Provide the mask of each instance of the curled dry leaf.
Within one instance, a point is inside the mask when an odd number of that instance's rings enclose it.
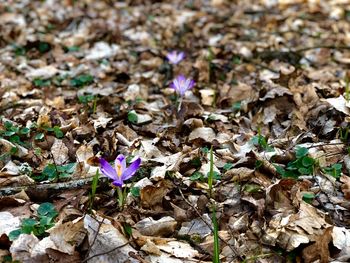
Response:
[[[241,167],[239,168],[234,168],[227,171],[224,175],[225,179],[229,179],[234,182],[237,181],[247,181],[251,179],[254,175],[254,170],[245,167]]]
[[[328,246],[332,239],[332,227],[327,228],[323,231],[325,232],[320,235],[316,237],[315,243],[314,243],[303,249],[302,254],[303,259],[305,263],[309,263],[314,262],[318,259],[320,263],[328,263],[330,255]]]
[[[346,199],[350,200],[350,177],[345,175],[343,175],[340,177],[340,181],[344,184],[341,186],[342,192],[343,192]]]
[[[158,220],[154,220],[154,219],[150,217],[143,219],[135,224],[134,226],[141,234],[149,236],[168,236],[172,234],[175,230],[177,223],[174,218],[168,216],[162,218]]]
[[[54,228],[49,229],[50,238],[55,245],[57,250],[64,253],[71,255],[75,254],[75,248],[81,245],[85,237],[87,232],[84,228],[84,224],[82,219],[74,222],[70,221],[68,222],[55,225]]]
[[[341,261],[342,262],[346,262],[350,260],[350,230],[343,227],[333,227],[332,236],[333,241],[332,241],[334,246],[340,250],[340,252],[337,256],[337,260]]]
[[[153,207],[162,203],[163,199],[166,195],[171,189],[172,188],[172,184],[166,180],[162,180],[154,186],[152,185],[147,185],[143,188],[141,189],[140,194],[141,203],[143,207],[148,208]]]

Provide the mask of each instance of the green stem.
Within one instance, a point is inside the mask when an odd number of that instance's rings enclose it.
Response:
[[[213,263],[220,263],[220,259],[219,255],[220,255],[219,241],[218,228],[218,224],[216,216],[216,213],[215,204],[213,205],[212,218],[214,230],[213,232],[214,236],[214,248],[213,259]]]
[[[209,194],[210,199],[212,196],[212,191],[213,179],[214,173],[213,169],[214,165],[213,156],[213,146],[211,146],[210,151],[210,169],[208,178]]]
[[[90,201],[89,208],[90,214],[92,211],[93,205],[95,197],[97,187],[99,178],[99,171],[97,170],[95,175],[94,176],[92,181],[91,188]]]
[[[97,95],[94,96],[93,105],[93,114],[97,113],[96,112],[97,104]]]
[[[123,208],[124,204],[124,197],[123,192],[121,188],[122,187],[117,187],[118,199],[118,204],[121,209]]]

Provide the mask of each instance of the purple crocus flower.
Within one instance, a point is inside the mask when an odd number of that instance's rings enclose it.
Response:
[[[101,158],[99,160],[101,168],[101,171],[104,175],[113,180],[112,184],[119,187],[122,187],[124,181],[130,179],[135,173],[139,167],[141,163],[141,159],[139,157],[131,163],[129,167],[127,169],[126,164],[126,159],[124,155],[120,154],[116,157],[115,164],[115,170],[105,159]]]
[[[184,59],[185,55],[185,53],[183,52],[171,51],[173,52],[169,52],[166,56],[168,60],[170,63],[175,65],[182,61]]]
[[[190,89],[195,85],[195,82],[191,79],[186,79],[184,75],[178,75],[173,81],[170,86],[172,88],[181,96],[184,96],[185,92]]]

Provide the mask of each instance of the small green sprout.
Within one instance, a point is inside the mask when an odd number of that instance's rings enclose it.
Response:
[[[211,198],[212,196],[213,181],[214,177],[214,167],[213,150],[213,146],[211,146],[210,151],[210,170],[208,176],[209,195]]]
[[[260,130],[259,129],[258,135],[254,136],[251,140],[251,143],[252,141],[253,145],[258,146],[264,150],[269,152],[274,151],[273,147],[269,146],[267,142],[267,140],[264,136],[260,134]]]
[[[336,163],[329,167],[326,167],[322,168],[322,171],[329,175],[333,176],[335,178],[339,178],[341,176],[342,164],[338,163]]]
[[[129,111],[127,117],[129,122],[133,124],[137,124],[138,120],[138,118],[137,113],[133,110],[131,111]]]
[[[93,178],[91,185],[91,193],[89,195],[89,210],[91,213],[93,205],[95,197],[97,187],[98,187],[99,176],[99,172],[97,169],[96,173]]]
[[[213,205],[212,212],[212,219],[214,231],[213,230],[214,238],[214,244],[213,263],[220,263],[220,251],[219,236],[218,231],[219,233],[219,228],[216,216],[216,212],[215,205]]]

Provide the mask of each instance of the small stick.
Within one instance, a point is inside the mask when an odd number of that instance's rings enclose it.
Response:
[[[55,190],[68,190],[73,189],[80,188],[83,186],[91,184],[93,177],[89,177],[89,178],[74,180],[66,182],[55,183],[41,184],[26,185],[22,186],[6,187],[0,188],[0,197],[12,195],[17,193],[23,190],[28,190],[32,189],[36,191]],[[104,177],[100,179],[104,180]]]

